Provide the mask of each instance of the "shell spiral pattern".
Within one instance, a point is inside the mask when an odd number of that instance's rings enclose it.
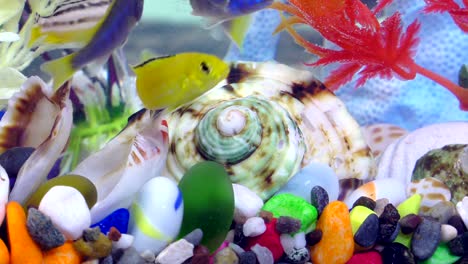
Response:
[[[341,179],[354,178],[365,180],[373,177],[373,162],[356,121],[351,117],[341,101],[329,91],[307,71],[300,71],[281,64],[273,63],[233,63],[228,78],[203,96],[169,114],[166,118],[168,122],[170,147],[164,174],[178,181],[191,166],[203,160],[212,160],[224,164],[233,182],[242,184],[259,194],[264,199],[270,197],[292,176],[302,167],[313,161],[325,163],[332,167]]]

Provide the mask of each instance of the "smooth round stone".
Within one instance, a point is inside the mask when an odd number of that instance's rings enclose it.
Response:
[[[329,202],[329,198],[327,193],[325,189],[320,186],[317,185],[312,188],[311,193],[310,203],[318,210],[318,214],[320,215],[325,207]]]
[[[440,243],[435,251],[431,257],[419,263],[422,264],[450,264],[454,263],[460,259],[461,257],[452,254],[447,244],[445,243]]]
[[[423,217],[423,221],[419,224],[415,231],[411,241],[411,248],[414,256],[421,260],[424,260],[428,258],[433,254],[437,247],[440,241],[441,237],[441,224],[435,220],[427,217]]]
[[[32,207],[37,207],[41,201],[43,197],[52,187],[57,186],[67,186],[72,187],[79,191],[84,197],[89,209],[96,203],[97,199],[97,192],[96,188],[92,182],[88,179],[82,176],[76,175],[64,175],[62,176],[53,178],[40,185],[38,189],[28,198],[25,204],[25,208]]]
[[[312,263],[345,263],[352,257],[354,250],[354,242],[350,218],[347,205],[340,201],[333,201],[327,205],[317,223],[317,229],[320,229],[323,233],[322,239],[315,245],[311,247],[311,255]]]
[[[410,214],[400,219],[399,223],[400,223],[401,230],[403,234],[409,234],[414,232],[419,224],[421,223],[423,219],[421,216],[413,214]]]
[[[374,210],[376,207],[376,201],[370,198],[365,196],[362,196],[356,200],[353,204],[353,208],[360,205],[361,206],[363,206],[369,208],[370,210]]]
[[[180,239],[172,243],[161,252],[156,258],[156,263],[163,264],[182,263],[194,255],[194,246],[188,242],[183,239]]]
[[[204,161],[193,166],[187,171],[182,179],[179,183],[179,187],[183,195],[184,205],[184,212],[182,224],[179,236],[180,238],[197,228],[202,229],[204,235],[201,244],[206,246],[212,252],[216,250],[223,242],[228,232],[233,219],[234,211],[234,196],[232,184],[228,175],[225,169],[221,164],[210,161]]]
[[[128,210],[124,208],[120,208],[110,214],[100,221],[92,225],[91,227],[96,227],[96,226],[100,227],[101,232],[106,234],[111,229],[109,228],[114,227],[118,229],[120,233],[127,233],[128,229],[129,218],[130,214]]]
[[[372,210],[364,206],[355,206],[350,212],[350,217],[353,234],[354,235],[358,230],[362,223],[367,219],[369,215],[374,214],[375,214]]]
[[[91,223],[91,218],[90,211],[83,195],[75,188],[67,186],[53,186],[42,198],[38,208],[41,212],[50,217],[55,226],[61,231],[68,240],[75,240],[82,236],[83,230],[89,227]]]
[[[236,253],[230,247],[226,247],[224,248],[218,252],[216,254],[214,258],[214,264],[221,264],[238,263],[239,261],[239,259]]]
[[[144,184],[133,201],[130,211],[129,230],[129,234],[134,235],[134,241],[133,246],[140,252],[148,249],[158,253],[168,244],[175,239],[180,230],[184,207],[182,199],[182,194],[174,181],[165,177],[155,177]]]
[[[263,210],[272,212],[274,217],[278,218],[281,216],[287,216],[295,218],[301,220],[301,226],[300,231],[306,232],[309,228],[313,228],[313,224],[316,222],[318,215],[317,209],[304,199],[304,198],[288,193],[283,193],[272,196],[272,198],[265,203],[262,209]]]
[[[234,220],[238,223],[244,223],[248,218],[256,216],[261,209],[263,205],[263,201],[257,194],[246,187],[242,185],[238,184],[233,184],[234,198],[235,207],[234,216]]]
[[[326,190],[330,201],[338,200],[339,190],[339,182],[338,178],[333,170],[328,165],[320,163],[311,162],[292,177],[288,181],[276,194],[285,193],[290,193],[304,198],[307,202],[311,202],[310,198],[311,190],[314,186],[319,186]]]
[[[423,179],[418,180],[414,180],[409,184],[407,188],[407,192],[408,196],[416,194],[420,194],[422,197],[420,212],[426,212],[430,210],[434,206],[438,203],[442,201],[451,201],[451,192],[449,188],[440,180],[432,177],[428,177]]]
[[[446,224],[442,224],[441,227],[441,242],[443,242],[445,243],[450,241],[456,237],[457,235],[457,229],[454,227],[450,225]]]
[[[442,224],[446,224],[451,217],[457,214],[457,212],[455,206],[452,202],[448,201],[443,201],[438,203],[431,208],[427,211],[423,213],[420,210],[420,215],[428,216],[434,218]]]
[[[370,198],[374,201],[383,198],[388,198],[389,202],[396,205],[400,203],[406,199],[406,189],[404,184],[400,181],[396,179],[388,178],[390,179],[380,179],[369,182],[361,186],[350,194],[344,201],[347,204],[348,208],[352,208],[353,204],[361,197],[364,196]]]
[[[368,248],[372,246],[376,243],[379,233],[379,219],[376,214],[370,214],[364,221],[354,235],[354,240],[356,244],[364,248]]]
[[[263,219],[260,217],[252,217],[248,219],[247,220],[243,226],[243,232],[244,236],[248,237],[252,237],[260,235],[266,230],[266,226]]]

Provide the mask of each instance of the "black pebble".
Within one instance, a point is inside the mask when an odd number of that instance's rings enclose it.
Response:
[[[460,235],[467,231],[467,230],[463,221],[461,217],[457,214],[455,215],[454,215],[448,220],[448,224],[451,225],[456,228],[458,235]]]
[[[389,243],[393,241],[396,237],[398,230],[399,226],[398,222],[400,218],[400,216],[396,208],[391,204],[387,204],[379,218],[379,234],[378,241],[382,243]]]
[[[326,206],[329,202],[329,197],[327,191],[323,188],[322,187],[317,185],[312,188],[311,193],[311,205],[312,205],[317,209],[318,213],[319,217],[320,216]]]
[[[419,216],[414,214],[410,214],[400,219],[399,223],[400,223],[401,230],[403,234],[409,234],[414,232],[419,224],[421,223],[423,219]]]
[[[250,251],[245,251],[239,255],[239,264],[256,264],[256,254],[254,252]]]
[[[246,244],[247,240],[243,233],[243,224],[236,224],[234,234],[234,238],[233,242],[238,245],[242,247],[244,247]]]
[[[65,238],[63,234],[54,226],[50,218],[38,210],[34,208],[30,208],[28,211],[27,220],[27,228],[29,233],[34,241],[44,250],[49,250],[60,246],[65,243]]]
[[[375,244],[379,234],[379,220],[376,214],[370,214],[364,221],[356,232],[354,236],[354,242],[360,246],[365,248],[373,246]]]
[[[385,247],[381,253],[383,264],[415,264],[416,262],[412,253],[403,245],[399,243],[391,243]]]
[[[306,234],[306,242],[308,246],[312,246],[316,244],[321,240],[322,236],[322,232],[320,229],[316,229],[311,232]]]
[[[277,220],[275,227],[276,231],[280,233],[281,234],[291,234],[297,232],[301,227],[301,223],[298,219],[286,216],[280,216]]]
[[[354,208],[356,206],[363,206],[368,208],[373,211],[374,210],[376,206],[376,202],[372,199],[368,197],[364,196],[361,196],[360,198],[355,201],[352,207]]]
[[[7,150],[0,155],[0,165],[4,168],[8,175],[10,179],[10,188],[12,188],[16,179],[18,173],[21,168],[25,162],[30,156],[35,149],[31,147],[14,147]]]
[[[468,255],[468,232],[466,232],[463,234],[458,236],[452,240],[448,242],[448,245],[451,252],[455,255],[459,256]]]
[[[436,249],[440,241],[441,237],[441,224],[436,220],[432,218],[428,217],[423,217],[423,219],[416,229],[413,235],[411,242],[411,248],[414,255],[418,260],[423,260],[427,259],[432,256]]]

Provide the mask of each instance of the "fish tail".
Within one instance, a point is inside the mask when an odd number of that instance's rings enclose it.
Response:
[[[53,77],[53,84],[54,90],[56,90],[63,84],[72,77],[76,70],[72,64],[72,60],[76,54],[71,54],[66,56],[65,56],[55,60],[44,63],[41,67],[41,70],[47,73]]]
[[[222,25],[224,29],[225,32],[228,36],[237,46],[240,50],[242,48],[244,39],[251,24],[253,19],[252,14],[248,14],[250,15],[245,15],[223,23]]]

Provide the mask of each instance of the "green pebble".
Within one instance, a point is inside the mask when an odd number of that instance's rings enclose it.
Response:
[[[462,256],[456,256],[451,253],[449,248],[447,244],[446,243],[443,243],[439,244],[436,250],[432,256],[428,259],[418,263],[423,264],[450,264],[454,263],[459,260]]]
[[[356,206],[351,210],[350,215],[350,217],[353,235],[355,235],[355,234],[361,225],[367,218],[370,214],[375,214],[375,212],[368,208],[364,206]]]
[[[179,187],[183,197],[184,211],[181,229],[179,234],[179,238],[183,237],[199,227],[203,232],[203,237],[201,244],[205,246],[213,253],[222,243],[226,237],[231,225],[234,213],[234,195],[231,181],[225,169],[221,164],[211,161],[204,161],[193,166],[187,171],[179,183]]]
[[[398,213],[400,214],[400,219],[410,214],[415,214],[417,215],[419,211],[422,199],[422,196],[419,194],[415,194],[410,197],[397,206]],[[397,242],[402,244],[408,248],[410,248],[411,244],[412,236],[414,234],[404,234],[400,231],[397,237],[394,242]]]
[[[78,190],[82,194],[86,201],[88,208],[92,208],[97,200],[97,192],[96,188],[92,182],[88,179],[82,176],[76,175],[64,175],[49,180],[44,183],[29,197],[24,205],[25,209],[32,207],[38,207],[43,197],[52,187],[57,186],[67,186],[72,187]]]
[[[287,216],[295,218],[301,220],[301,226],[300,231],[305,232],[315,228],[315,223],[318,216],[318,212],[316,208],[309,203],[303,198],[289,193],[282,193],[274,196],[265,203],[262,209],[263,210],[271,212],[275,218],[282,216]]]

